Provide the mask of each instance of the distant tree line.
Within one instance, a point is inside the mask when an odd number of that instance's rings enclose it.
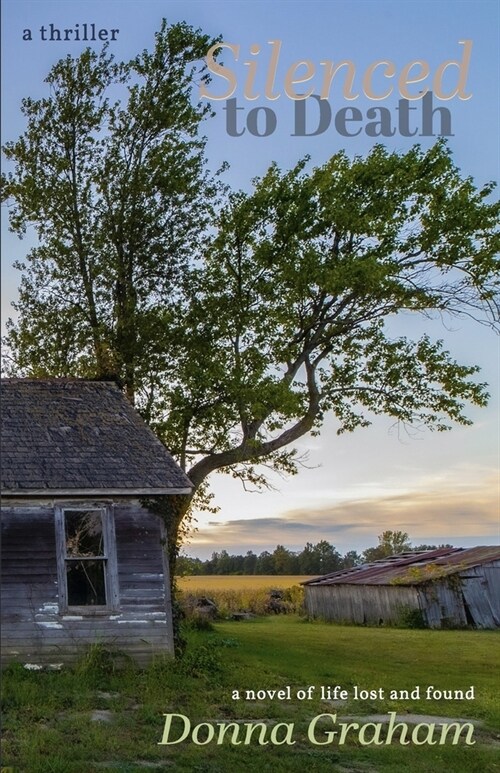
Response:
[[[314,545],[309,541],[301,552],[294,552],[279,544],[273,552],[263,551],[258,555],[249,549],[246,554],[232,555],[225,550],[213,552],[211,558],[204,561],[200,559],[182,555],[178,557],[176,570],[178,575],[305,575],[324,574],[341,570],[396,554],[412,550],[430,550],[439,547],[453,547],[449,545],[412,545],[406,532],[387,530],[378,536],[378,546],[368,548],[361,553],[351,550],[343,555],[328,541],[322,540]]]

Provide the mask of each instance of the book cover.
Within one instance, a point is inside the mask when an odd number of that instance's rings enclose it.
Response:
[[[3,589],[5,641],[30,642],[34,658],[9,656],[3,690],[5,771],[185,770],[372,771],[494,771],[497,745],[494,671],[499,609],[498,227],[498,11],[496,2],[367,2],[222,2],[2,0],[2,246],[3,373],[11,379],[66,380],[66,400],[80,401],[82,411],[47,418],[58,388],[44,387],[28,410],[45,412],[37,425],[51,447],[27,468],[28,494],[18,480],[6,489],[24,503],[24,524],[45,519],[45,531],[11,528],[13,503],[5,501],[5,545],[34,542],[22,569],[6,548]],[[102,447],[117,387],[172,454],[161,473],[149,460],[156,442],[136,416],[135,435],[117,434],[120,451]],[[93,474],[92,485],[49,491],[54,445],[76,477]],[[166,613],[157,611],[158,579],[169,574],[158,550],[160,539],[179,578],[176,599],[165,584]],[[102,455],[100,462],[71,455],[71,432]],[[54,566],[50,594],[36,569],[39,553]],[[19,447],[7,401],[8,451]],[[65,662],[71,629],[71,648],[83,643],[80,659]],[[126,521],[125,486],[137,509]],[[41,657],[51,640],[62,657]],[[67,545],[84,530],[74,555]],[[180,574],[212,574],[203,581]],[[74,378],[91,382],[82,393]]]

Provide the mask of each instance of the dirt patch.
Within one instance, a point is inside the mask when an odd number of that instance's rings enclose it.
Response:
[[[91,721],[95,722],[106,723],[111,723],[113,720],[113,713],[108,710],[94,710],[91,715]]]
[[[124,763],[124,762],[111,761],[107,762],[100,762],[94,763],[94,766],[98,768],[123,770],[124,766],[128,767],[133,766],[146,769],[155,770],[165,770],[166,767],[170,767],[175,763],[168,761],[155,762],[143,760],[136,760],[136,761]]]
[[[403,715],[397,715],[397,721],[415,725],[420,723],[433,724],[448,724],[456,722],[461,723],[472,723],[476,728],[480,728],[483,724],[481,720],[476,719],[438,716],[415,714],[405,714]],[[361,721],[379,723],[388,723],[391,719],[390,714],[380,714],[356,716],[343,716],[341,721]]]

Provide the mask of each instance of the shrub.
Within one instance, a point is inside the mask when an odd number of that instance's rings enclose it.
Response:
[[[85,653],[76,664],[75,669],[76,673],[86,681],[93,684],[99,684],[103,678],[124,670],[133,668],[133,662],[130,656],[120,650],[113,648],[112,646],[97,642],[90,645]]]
[[[213,683],[217,682],[223,670],[223,664],[221,654],[218,648],[214,647],[212,641],[205,644],[200,644],[187,649],[178,664],[179,670],[187,676],[197,677],[206,679]]]
[[[406,607],[401,610],[399,621],[399,625],[402,627],[412,629],[424,629],[428,627],[425,617],[420,609],[410,607]]]

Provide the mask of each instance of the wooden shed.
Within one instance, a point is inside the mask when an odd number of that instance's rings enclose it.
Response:
[[[339,622],[373,625],[400,624],[412,612],[419,612],[423,623],[431,628],[460,627],[467,626],[490,629],[500,627],[500,547],[495,546],[467,548],[445,548],[436,550],[404,553],[313,579],[304,583],[306,611],[311,616]]]
[[[2,582],[1,617],[2,662],[16,660],[25,663],[65,663],[82,654],[85,645],[100,643],[132,656],[139,664],[147,661],[154,652],[173,653],[173,642],[169,571],[165,549],[166,537],[162,519],[146,508],[144,502],[191,493],[189,480],[114,383],[68,379],[39,380],[4,379],[1,384],[2,430],[1,578]]]

